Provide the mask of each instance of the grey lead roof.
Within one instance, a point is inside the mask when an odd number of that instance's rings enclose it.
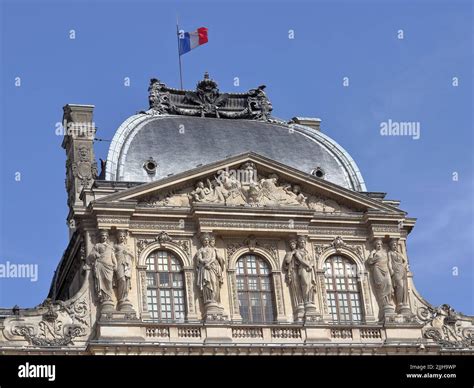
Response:
[[[108,154],[106,170],[106,180],[138,182],[148,182],[185,171],[200,165],[204,165],[246,152],[255,152],[307,173],[319,167],[323,170],[325,179],[346,188],[358,191],[366,191],[365,184],[356,164],[345,150],[330,138],[318,131],[309,127],[295,124],[290,125],[251,120],[162,115],[152,115],[143,113],[131,117],[120,126],[113,139]],[[150,157],[159,164],[155,174],[151,176],[143,166]]]

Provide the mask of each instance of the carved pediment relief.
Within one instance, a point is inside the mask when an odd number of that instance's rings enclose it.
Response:
[[[281,179],[276,173],[259,171],[253,162],[246,162],[237,169],[231,169],[219,170],[212,175],[195,181],[191,184],[178,190],[161,191],[140,197],[138,201],[139,206],[152,207],[187,207],[197,203],[212,204],[230,206],[263,207],[293,207],[313,210],[317,212],[328,213],[350,212],[355,210],[336,202],[332,199],[324,197],[317,193],[304,192],[299,184]]]

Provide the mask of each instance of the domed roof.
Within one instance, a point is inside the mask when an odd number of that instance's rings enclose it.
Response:
[[[168,88],[158,80],[152,79],[150,87],[150,110],[130,117],[116,131],[109,150],[106,167],[106,181],[150,182],[194,168],[247,152],[253,152],[307,173],[317,172],[325,179],[346,188],[357,191],[366,191],[365,184],[356,164],[346,151],[333,140],[316,129],[308,126],[293,123],[289,124],[270,117],[271,105],[263,91],[264,85],[250,91],[246,94],[220,94],[215,83],[207,89],[201,90],[199,83],[196,92],[185,91]]]

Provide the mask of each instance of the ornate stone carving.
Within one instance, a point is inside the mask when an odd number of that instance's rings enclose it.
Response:
[[[374,243],[375,249],[371,251],[366,261],[371,273],[374,291],[380,306],[379,320],[385,318],[387,314],[394,314],[394,309],[391,301],[392,297],[392,291],[391,272],[389,260],[387,255],[383,248],[383,243],[381,239],[376,239]]]
[[[219,108],[224,105],[230,95],[220,93],[216,82],[210,78],[208,73],[206,72],[203,79],[197,85],[195,92],[191,91],[186,92],[184,101],[199,106],[198,111],[192,110],[192,114],[199,113],[201,117],[209,116],[214,117],[219,117]],[[187,113],[186,111],[182,112],[178,111],[178,113]]]
[[[306,249],[306,237],[300,236],[297,241],[293,240],[289,240],[289,250],[285,256],[283,268],[286,275],[286,280],[291,292],[297,320],[305,319],[310,320],[309,318],[318,314],[314,301],[316,289],[316,274],[313,261]]]
[[[192,229],[194,225],[192,223],[188,223],[180,221],[176,222],[158,222],[150,221],[148,222],[132,222],[130,225],[130,229],[139,229],[160,230],[164,229],[169,230],[179,230]]]
[[[400,231],[397,225],[373,225],[372,227],[372,231],[381,233],[379,232],[390,234],[396,234],[400,232]]]
[[[281,292],[282,288],[280,273],[274,273],[273,278],[274,276],[275,292],[275,298],[277,303],[278,313],[279,314],[284,314],[283,300]]]
[[[412,314],[408,302],[408,295],[407,262],[403,254],[398,251],[398,240],[393,238],[390,242],[390,248],[388,252],[389,263],[392,271],[391,277],[393,286],[397,312],[403,314]]]
[[[316,227],[311,226],[308,231],[312,234],[321,235],[327,235],[332,236],[336,235],[345,236],[364,236],[367,234],[365,228],[360,228],[348,227],[343,229],[339,228]]]
[[[117,298],[118,302],[117,309],[120,311],[133,311],[132,305],[128,297],[131,286],[131,278],[133,257],[133,253],[127,248],[127,232],[120,229],[117,233],[117,239],[118,243],[115,246],[115,255],[117,262],[117,267],[115,273],[115,278],[117,290]]]
[[[28,313],[28,315],[20,315],[19,311],[15,318],[7,320],[6,327],[10,327],[10,335],[23,337],[31,345],[42,347],[53,346],[63,346],[74,345],[73,339],[83,337],[90,333],[90,326],[89,317],[90,311],[86,300],[87,296],[89,277],[89,271],[86,272],[85,284],[74,298],[67,301],[54,301],[47,299],[40,305]]]
[[[166,242],[171,242],[172,240],[170,236],[164,231],[162,231],[157,235],[155,239],[161,244],[165,243]]]
[[[152,78],[148,89],[149,95],[149,108],[154,112],[160,114],[165,114],[170,108],[170,92],[166,90],[166,85],[156,78]]]
[[[129,217],[119,218],[121,217],[97,217],[97,222],[100,224],[128,224],[130,220]]]
[[[177,240],[176,243],[178,243],[181,247],[183,251],[189,255],[190,253],[190,244],[188,240]]]
[[[141,197],[138,202],[138,206],[143,207],[190,207],[189,194],[190,189],[183,192],[179,191],[171,191],[164,193],[160,193],[148,195]]]
[[[85,146],[80,146],[77,151],[78,155],[78,161],[72,163],[72,172],[74,177],[78,179],[80,183],[77,187],[77,192],[80,193],[83,188],[89,188],[95,178],[97,178],[97,167],[96,163],[91,160],[90,153],[89,149]]]
[[[253,162],[247,162],[235,170],[226,169],[217,171],[215,175],[199,180],[191,187],[150,194],[139,198],[138,205],[144,207],[187,207],[197,203],[219,204],[227,206],[272,207],[297,207],[327,213],[350,213],[352,210],[330,199],[304,193],[299,185],[281,181],[277,175],[272,173],[266,176],[259,175]]]
[[[150,80],[149,93],[149,106],[150,110],[144,113],[153,115],[174,114],[193,116],[225,118],[230,119],[252,119],[268,121],[272,120],[271,117],[272,105],[269,100],[264,91],[266,85],[261,85],[255,89],[251,89],[248,93],[243,94],[231,93],[220,93],[217,83],[208,76],[210,75],[206,72],[203,79],[197,85],[195,91],[185,91],[168,88],[164,83],[159,80],[154,78]]]
[[[193,286],[192,272],[186,271],[185,272],[186,285],[187,297],[187,301],[189,309],[189,312],[194,313],[194,299],[192,290]]]
[[[307,226],[308,226],[306,222],[300,222],[296,221],[290,224],[289,222],[269,221],[264,222],[254,221],[246,221],[242,220],[230,221],[217,219],[211,220],[200,220],[201,227],[210,228],[227,228],[248,230],[249,229],[269,229],[273,230],[276,229],[288,231],[291,230],[300,230],[302,229],[307,230]]]
[[[371,302],[369,286],[368,278],[365,276],[361,279],[361,283],[363,288],[364,297],[363,297],[365,304],[366,318],[372,316],[373,316],[373,310]]]
[[[419,319],[426,322],[422,330],[425,338],[433,340],[445,348],[470,348],[474,347],[474,327],[472,323],[462,319],[461,315],[458,313],[447,304],[444,304],[436,308],[430,307],[423,307],[419,308],[417,314]]]
[[[195,256],[196,268],[196,282],[202,296],[204,304],[206,317],[213,318],[223,315],[223,308],[221,304],[220,293],[223,282],[224,260],[215,247],[215,239],[210,233],[204,233],[201,237],[202,246],[197,252]]]
[[[299,185],[286,183],[285,182],[279,183],[279,177],[275,174],[269,174],[267,178],[256,174],[249,174],[247,166],[242,166],[237,172],[224,170],[219,171],[217,176],[212,180],[207,179],[207,186],[201,181],[197,182],[195,190],[191,192],[190,198],[190,202],[218,203],[230,206],[239,206],[243,205],[255,207],[272,206],[293,206],[325,212],[348,212],[351,210],[338,204],[334,201],[304,194]],[[244,175],[245,179],[241,179],[240,175]],[[331,206],[327,205],[329,202]]]
[[[274,259],[278,260],[278,252],[277,241],[273,240],[264,240],[256,239],[254,235],[249,235],[245,240],[241,241],[234,241],[226,243],[226,249],[228,262],[229,262],[237,250],[244,247],[248,248],[251,252],[255,250],[255,248],[260,248],[268,252]]]
[[[99,234],[100,236],[100,243],[95,244],[89,256],[89,261],[91,264],[93,269],[95,285],[95,291],[103,312],[113,310],[113,303],[112,299],[113,295],[113,281],[114,273],[117,268],[117,262],[113,246],[109,242],[109,234],[107,230],[101,230]]]
[[[322,307],[324,315],[328,315],[329,314],[328,310],[327,299],[327,293],[326,288],[324,271],[322,269],[321,271],[317,271],[318,275],[319,282],[319,286],[321,291],[320,296],[320,303]]]
[[[339,254],[343,247],[344,248],[359,256],[361,259],[363,254],[363,249],[361,245],[349,244],[346,243],[341,236],[336,236],[333,241],[329,244],[324,245],[322,244],[314,244],[314,251],[317,259],[328,249],[335,249]]]
[[[146,271],[143,269],[144,270],[140,270],[140,277],[141,289],[142,305],[142,309],[144,312],[148,312],[147,293]]]
[[[239,316],[240,314],[239,304],[237,287],[235,270],[228,270],[228,276],[229,282],[231,286],[232,301],[233,313],[235,316]]]
[[[190,255],[190,244],[188,240],[176,240],[170,237],[168,233],[164,231],[159,232],[154,238],[150,239],[138,239],[136,243],[137,245],[137,251],[138,257],[148,246],[157,242],[161,245],[167,243],[172,245],[183,250],[186,254]]]
[[[249,110],[254,119],[266,121],[270,119],[271,112],[273,108],[271,103],[267,97],[264,91],[267,85],[260,85],[258,88],[250,90],[248,100]]]

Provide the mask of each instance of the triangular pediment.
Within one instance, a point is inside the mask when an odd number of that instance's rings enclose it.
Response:
[[[372,211],[381,211],[386,213],[405,214],[401,210],[360,193],[347,189],[325,180],[300,171],[254,153],[246,153],[190,170],[186,172],[153,182],[144,184],[104,197],[95,202],[102,203],[132,201],[141,207],[190,207],[196,204],[204,204],[231,207],[280,207],[297,208],[326,213],[343,213]]]

